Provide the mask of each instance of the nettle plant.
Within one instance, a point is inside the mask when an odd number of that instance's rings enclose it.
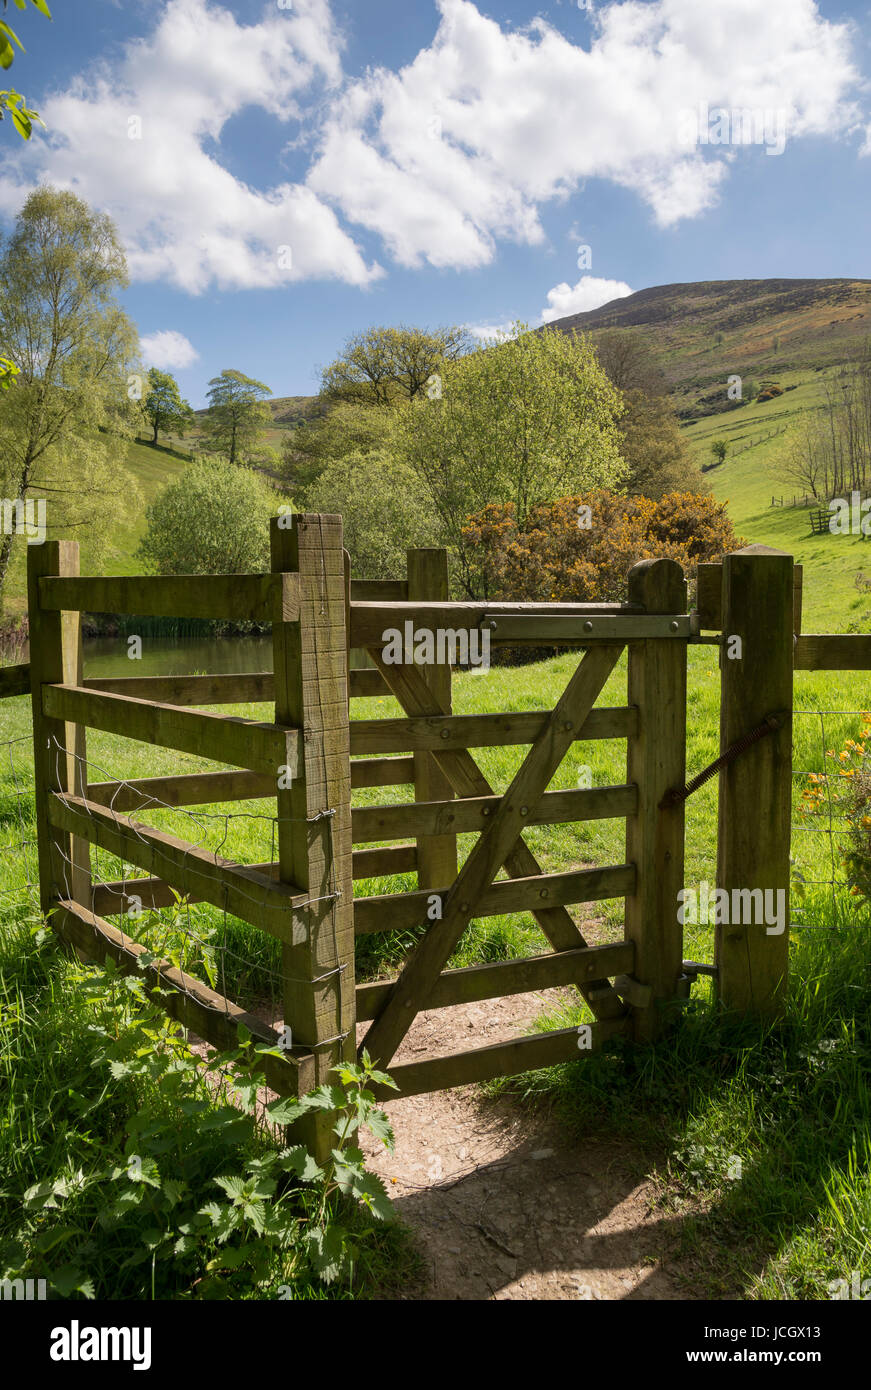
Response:
[[[122,1152],[87,1173],[80,1166],[32,1185],[24,1195],[26,1229],[18,1234],[23,1268],[5,1270],[4,1278],[38,1270],[60,1296],[108,1297],[293,1298],[320,1284],[352,1283],[394,1213],[382,1180],[367,1170],[357,1135],[366,1127],[392,1152],[393,1130],[369,1088],[372,1083],[397,1088],[389,1076],[374,1069],[365,1051],[360,1064],[342,1064],[333,1070],[337,1080],[297,1100],[279,1099],[264,1105],[262,1059],[282,1050],[259,1045],[240,1027],[238,1048],[210,1057],[207,1070],[153,997],[167,991],[146,990],[143,978],[121,975],[110,961],[99,970],[83,969],[78,983],[94,1010],[95,1065],[111,1078],[87,1109],[113,1103],[112,1087],[132,1088]],[[319,1110],[332,1115],[335,1143],[326,1162],[319,1164],[304,1146],[275,1147],[275,1129]],[[153,960],[148,951],[140,959],[142,969]]]

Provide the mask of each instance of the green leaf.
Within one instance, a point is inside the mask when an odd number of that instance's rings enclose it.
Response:
[[[354,1194],[372,1213],[377,1219],[387,1222],[395,1221],[395,1210],[382,1180],[378,1175],[367,1172],[355,1183]]]
[[[341,1277],[347,1265],[346,1239],[344,1229],[334,1224],[325,1229],[318,1227],[310,1228],[306,1237],[307,1253],[314,1271],[325,1283],[331,1283]]]
[[[31,2],[38,10],[41,13],[50,20],[53,19],[46,0],[31,0]],[[23,2],[18,8],[24,8]]]
[[[280,1153],[279,1160],[282,1168],[296,1176],[303,1182],[316,1182],[324,1178],[323,1170],[303,1146],[298,1146]]]

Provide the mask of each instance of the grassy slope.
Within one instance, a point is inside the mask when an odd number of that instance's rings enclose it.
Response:
[[[791,436],[802,413],[813,410],[821,401],[823,381],[832,374],[795,371],[777,377],[783,387],[796,382],[796,389],[779,398],[714,417],[707,417],[684,430],[699,464],[711,462],[711,441],[722,437],[731,447],[725,463],[705,474],[717,499],[726,501],[736,531],[748,541],[762,542],[789,552],[804,566],[803,630],[841,632],[871,630],[871,601],[855,588],[856,575],[871,570],[871,546],[860,536],[812,535],[807,508],[771,505],[772,496],[789,501],[802,489],[784,474]]]

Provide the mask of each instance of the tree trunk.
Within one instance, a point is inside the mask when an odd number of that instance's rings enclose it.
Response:
[[[3,534],[0,546],[0,615],[2,615],[4,605],[3,601],[4,597],[4,585],[10,562],[13,537],[11,530],[8,534]]]

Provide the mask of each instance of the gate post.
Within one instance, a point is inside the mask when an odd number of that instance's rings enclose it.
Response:
[[[634,981],[646,988],[626,995],[632,1011],[636,1041],[650,1041],[663,1029],[664,1017],[656,1002],[675,999],[682,965],[683,931],[678,919],[679,891],[684,885],[684,803],[663,808],[659,805],[668,790],[685,785],[687,643],[683,640],[665,637],[628,644],[628,704],[639,708],[639,733],[627,741],[627,781],[638,786],[638,813],[626,819],[626,861],[636,866],[636,892],[626,898],[625,915],[626,935],[636,946]],[[628,593],[630,603],[642,605],[646,613],[685,614],[687,605],[686,582],[681,567],[671,559],[643,560],[630,570]]]
[[[275,723],[303,730],[301,764],[288,787],[281,787],[282,769],[276,768],[278,878],[306,890],[314,902],[299,913],[300,939],[282,946],[284,1021],[291,1029],[293,1051],[312,1051],[315,1084],[322,1084],[338,1061],[356,1058],[353,888],[351,834],[350,745],[345,608],[345,571],[341,516],[292,514],[271,520],[271,571],[299,573],[300,619],[273,622]],[[296,1136],[322,1161],[332,1145],[332,1115],[319,1111],[294,1127]]]
[[[789,555],[758,543],[723,557],[720,752],[775,713],[783,718],[779,728],[753,745],[719,772],[718,886],[729,894],[729,920],[715,927],[715,951],[719,1001],[728,1009],[772,1014],[778,1012],[784,1001],[788,976],[793,675],[793,558]],[[764,908],[767,892],[783,895],[769,900],[781,912],[781,930],[770,935],[753,898],[740,897],[741,913],[752,904],[752,921],[733,923],[735,892],[761,890]]]
[[[447,551],[442,548],[418,548],[407,551],[408,601],[447,601],[449,597]],[[458,872],[456,835],[418,836],[417,843],[417,874],[419,889],[444,889],[453,884]],[[414,798],[416,802],[452,800],[454,795],[452,784],[439,767],[431,753],[416,751],[414,755]],[[420,674],[445,714],[452,713],[452,672],[450,663],[420,667]]]
[[[86,841],[49,825],[46,805],[50,792],[87,796],[85,727],[48,717],[43,712],[43,684],[81,685],[82,679],[81,613],[42,609],[38,581],[46,576],[77,577],[79,573],[79,544],[73,541],[55,540],[28,547],[28,602],[36,825],[41,910],[47,915],[60,897],[70,898],[87,908],[91,907],[90,849]]]

